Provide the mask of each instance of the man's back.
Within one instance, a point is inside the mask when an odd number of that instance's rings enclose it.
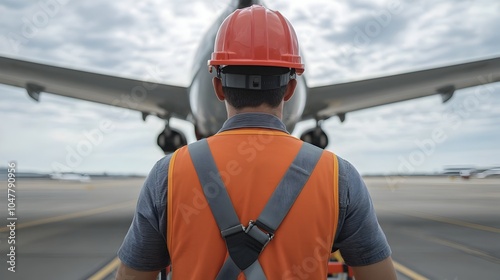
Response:
[[[307,275],[313,278],[326,274],[326,265],[331,249],[338,216],[338,203],[336,167],[336,158],[331,152],[323,151],[320,159],[310,178],[281,225],[276,232],[276,236],[267,246],[259,258],[264,271],[269,279],[280,278],[285,275],[294,276]],[[302,142],[286,133],[277,130],[258,128],[241,128],[222,132],[208,139],[209,146],[219,171],[241,223],[245,225],[251,220],[256,220],[278,184],[301,148]],[[170,163],[168,198],[168,222],[167,229],[176,229],[167,231],[169,250],[173,266],[173,277],[184,279],[196,279],[202,275],[210,279],[215,278],[226,257],[226,247],[210,210],[206,202],[187,149],[183,148],[174,154]],[[197,267],[192,266],[194,259]],[[215,171],[210,176],[217,176]],[[215,186],[214,195],[218,191]]]

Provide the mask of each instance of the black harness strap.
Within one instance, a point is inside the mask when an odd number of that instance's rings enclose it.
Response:
[[[241,224],[221,178],[210,150],[207,141],[204,139],[187,146],[208,203],[226,244],[229,256],[217,276],[217,280],[228,280],[235,279],[243,271],[248,280],[261,279],[267,279],[258,260],[260,254],[268,243],[273,239],[274,234],[300,193],[310,176],[322,154],[323,150],[304,142],[296,157],[276,188],[264,209],[255,222],[251,220],[246,227]]]

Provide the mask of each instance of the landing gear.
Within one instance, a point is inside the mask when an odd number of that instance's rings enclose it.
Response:
[[[157,139],[157,144],[164,152],[166,154],[172,153],[179,148],[185,145],[187,145],[187,141],[184,133],[176,129],[170,127],[168,122],[167,122],[163,131],[159,135]]]

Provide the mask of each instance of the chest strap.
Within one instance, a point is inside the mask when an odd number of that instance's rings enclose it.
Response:
[[[229,255],[219,273],[216,280],[235,280],[242,271],[245,275],[247,280],[267,279],[258,260],[260,254],[268,243],[273,239],[275,232],[287,214],[309,178],[324,150],[304,142],[301,149],[283,177],[256,221],[249,221],[248,226],[242,225],[237,215],[220,175],[207,142],[205,138],[187,146],[206,198],[222,236],[224,238]]]

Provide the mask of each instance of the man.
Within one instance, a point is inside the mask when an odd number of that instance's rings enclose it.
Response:
[[[161,269],[172,264],[172,279],[325,279],[328,259],[331,251],[340,250],[347,264],[352,266],[356,279],[396,279],[388,244],[376,218],[369,195],[360,176],[351,164],[330,152],[321,150],[290,136],[281,120],[284,103],[291,98],[297,83],[294,77],[303,73],[296,35],[291,25],[280,13],[256,6],[235,11],[221,25],[209,65],[218,72],[212,83],[218,99],[225,102],[228,118],[219,133],[210,138],[193,143],[158,161],[149,175],[141,192],[133,222],[118,254],[122,262],[116,279],[155,279]]]

